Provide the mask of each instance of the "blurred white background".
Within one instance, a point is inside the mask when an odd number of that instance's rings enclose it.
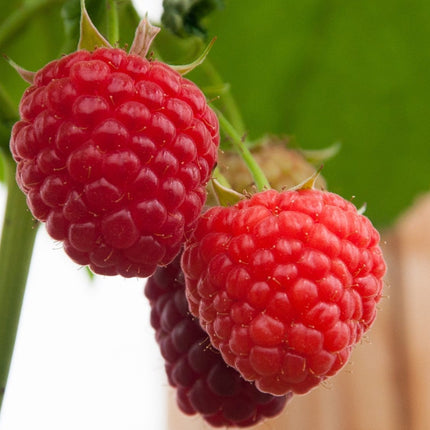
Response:
[[[154,333],[149,321],[149,306],[143,294],[144,280],[100,277],[90,283],[87,273],[68,259],[58,243],[49,238],[43,227],[38,231],[21,317],[18,335],[7,389],[0,417],[0,430],[116,430],[121,429],[130,430],[145,429],[164,430],[166,426],[166,407],[165,390],[167,382],[164,372],[163,362],[154,339]],[[147,10],[151,19],[156,20],[160,17],[162,0],[134,1],[142,16]],[[6,195],[5,188],[0,187],[0,216],[2,221]]]

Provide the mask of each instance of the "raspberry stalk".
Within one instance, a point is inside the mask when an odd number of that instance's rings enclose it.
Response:
[[[6,208],[4,219],[0,249],[0,369],[0,409],[4,395],[14,346],[29,267],[37,229],[27,208],[25,198],[15,182],[14,167],[9,159],[6,168],[8,176],[8,192]]]
[[[271,189],[270,185],[264,173],[253,157],[247,146],[246,138],[245,140],[227,119],[219,110],[215,110],[217,114],[221,129],[231,138],[234,145],[243,159],[252,175],[258,190],[261,191],[264,189]]]
[[[230,86],[226,83],[224,81],[209,59],[205,59],[207,60],[202,64],[201,68],[208,78],[211,84],[212,88],[218,88],[214,96],[219,97],[218,102],[222,105],[222,109],[226,117],[238,133],[244,133],[246,129],[242,115],[230,90]],[[218,91],[221,87],[222,91]]]
[[[118,15],[117,0],[107,0],[107,37],[110,43],[114,46],[119,40],[119,28]]]
[[[32,251],[37,229],[26,207],[26,201],[15,181],[14,165],[10,156],[2,152],[0,156],[0,161],[3,165],[8,187],[8,192],[0,246],[0,382],[0,410],[3,401],[17,330],[27,276],[31,259]],[[0,113],[4,123],[15,122],[17,118],[17,111],[6,90],[0,85]],[[7,148],[9,136],[2,133],[0,137],[0,148]],[[0,44],[8,34],[3,31],[0,36]],[[11,25],[6,28],[13,29]]]

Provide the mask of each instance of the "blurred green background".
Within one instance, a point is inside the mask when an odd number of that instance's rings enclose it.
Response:
[[[209,28],[218,38],[211,55],[226,80],[231,83],[233,93],[242,109],[251,137],[268,131],[294,135],[299,145],[305,148],[321,148],[340,140],[342,144],[341,152],[325,165],[323,172],[328,181],[329,189],[349,198],[356,195],[356,205],[367,202],[367,215],[379,226],[388,225],[413,199],[417,193],[428,190],[430,185],[430,49],[430,3],[417,0],[355,0],[347,1],[325,0],[275,0],[263,2],[256,0],[244,2],[229,0],[223,10],[214,14]]]
[[[367,214],[378,227],[386,227],[412,203],[417,194],[429,190],[430,154],[430,105],[430,49],[430,3],[417,0],[351,0],[347,2],[334,0],[273,0],[269,2],[225,0],[224,7],[217,9],[205,21],[209,39],[216,34],[217,39],[209,57],[231,89],[244,117],[247,132],[252,139],[268,133],[293,135],[299,147],[306,149],[324,148],[336,142],[342,142],[340,153],[325,164],[323,172],[330,190],[339,193],[347,199],[354,197],[357,206],[367,203]],[[78,0],[28,0],[6,2],[1,9],[0,51],[24,67],[35,70],[48,61],[73,48],[79,5]],[[17,103],[24,86],[5,61],[0,64],[1,86],[10,96],[13,103]],[[121,44],[130,43],[137,18],[128,0],[120,3],[121,19]],[[22,6],[38,6],[42,11],[5,37],[5,26]],[[98,25],[103,25],[102,1],[87,1],[88,10]],[[8,118],[2,114],[2,147],[6,141]],[[63,26],[64,15],[67,25]],[[159,44],[167,43],[165,38]]]

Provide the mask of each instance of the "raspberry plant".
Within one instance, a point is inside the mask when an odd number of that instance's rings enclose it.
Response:
[[[0,86],[3,173],[8,177],[8,201],[0,251],[0,383],[5,386],[37,223],[43,221],[55,240],[63,241],[66,252],[79,264],[88,265],[95,273],[128,276],[146,276],[165,271],[185,241],[184,269],[191,312],[199,321],[187,316],[202,339],[207,335],[230,367],[221,367],[236,380],[240,373],[252,382],[239,381],[265,403],[273,394],[304,393],[343,367],[354,345],[373,322],[381,292],[384,269],[376,231],[354,206],[334,194],[312,190],[267,190],[277,188],[271,172],[262,172],[249,151],[256,133],[287,131],[296,126],[307,137],[313,130],[312,120],[304,121],[306,132],[293,112],[301,100],[290,103],[280,96],[283,83],[288,80],[277,67],[257,67],[263,61],[280,62],[285,56],[267,54],[261,37],[249,44],[240,43],[243,61],[237,55],[238,34],[266,34],[263,25],[244,30],[243,13],[265,16],[253,0],[245,12],[240,4],[227,4],[225,15],[221,15],[222,1],[198,1],[183,3],[165,1],[164,27],[146,60],[132,58],[117,44],[120,35],[130,44],[139,19],[129,1],[86,2],[89,11],[108,40],[93,30],[90,20],[84,22],[89,38],[80,39],[89,53],[76,52],[79,1],[47,1],[17,7],[0,32],[0,47],[29,23],[28,17],[39,16],[48,7],[64,3],[65,38],[57,38],[63,58],[50,50],[39,64],[32,49],[27,51],[28,64],[35,64],[36,75],[15,67],[31,85],[24,93],[18,118],[18,100],[25,88],[14,76],[10,86]],[[365,174],[365,168],[389,158],[373,156],[360,162],[342,149],[340,158],[346,167],[336,169],[334,163],[325,169],[329,189],[349,190],[345,184],[354,184],[362,199],[372,194],[371,214],[379,221],[391,220],[395,204],[390,206],[377,181],[386,181],[385,175]],[[188,76],[201,90],[160,61],[164,58],[173,63],[190,63],[204,49],[201,37],[208,27],[208,34],[215,32],[221,41],[211,57],[233,84],[233,92],[239,94],[240,111],[230,89],[208,58]],[[248,167],[254,182],[241,197],[245,185],[235,177],[235,169],[214,169],[220,120],[222,150],[236,150]],[[234,276],[226,268],[236,255],[234,271],[242,270],[245,258],[253,258],[252,278],[241,296],[239,285],[222,279]],[[152,81],[163,91],[146,91],[143,98],[130,97],[143,80],[143,69],[152,70]],[[184,411],[201,413],[214,425],[226,424],[229,420],[191,409],[183,385],[177,393]],[[235,214],[258,207],[261,212],[280,211],[282,223]],[[157,309],[153,322],[159,340],[163,317],[158,294],[148,296]],[[130,138],[137,129],[150,129],[151,150]],[[217,179],[208,185],[214,206],[198,219],[206,196],[206,185],[211,177]],[[246,255],[236,252],[245,230],[253,242]],[[165,369],[177,387],[182,376],[195,377],[195,373],[173,374],[173,363]],[[171,128],[175,136],[185,134],[193,144],[181,145],[168,133]],[[153,183],[135,181],[147,171],[155,172]],[[372,187],[385,202],[388,212],[376,204]],[[160,189],[180,180],[160,198]],[[201,19],[216,8],[209,25]],[[199,121],[198,132],[189,133],[189,125]],[[29,214],[21,189],[26,195],[35,219]],[[275,350],[275,355],[255,353],[265,348]],[[292,97],[302,94],[299,85],[291,90]],[[85,98],[98,97],[98,109]],[[184,294],[175,292],[177,302],[184,304]],[[18,161],[17,186],[15,182],[15,166],[11,155]],[[292,226],[297,225],[299,239],[291,236]],[[276,300],[285,305],[280,316]],[[352,165],[359,165],[359,174],[353,174]],[[181,364],[191,351],[182,351]],[[319,141],[333,138],[321,133]],[[299,148],[293,148],[295,165]],[[13,49],[5,52],[15,60]],[[7,151],[10,134],[12,154]],[[290,114],[285,127],[285,109]],[[327,108],[321,118],[333,112]],[[228,178],[237,189],[231,191]],[[267,7],[279,8],[277,1]],[[243,77],[253,75],[252,83]],[[168,26],[180,37],[171,35]],[[174,90],[185,86],[190,91]],[[133,188],[141,193],[133,197]],[[306,163],[306,170],[315,168]]]

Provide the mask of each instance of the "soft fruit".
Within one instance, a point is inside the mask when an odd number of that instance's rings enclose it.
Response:
[[[185,236],[190,232],[199,215],[206,196],[205,188],[216,160],[219,139],[217,117],[207,104],[203,94],[196,85],[162,62],[152,61],[116,48],[101,47],[91,52],[80,50],[47,64],[35,75],[33,84],[25,91],[20,104],[21,120],[14,125],[10,145],[12,153],[17,163],[17,183],[24,193],[33,216],[46,224],[47,231],[55,239],[63,242],[65,251],[77,264],[88,265],[97,274],[145,277],[151,275],[158,264],[168,264],[178,253]]]
[[[156,338],[165,361],[165,367],[170,385],[176,388],[176,397],[178,406],[185,414],[192,415],[198,413],[214,427],[233,426],[244,427],[253,425],[267,417],[272,417],[280,413],[292,394],[277,397],[258,391],[254,384],[244,380],[237,371],[225,364],[220,354],[210,346],[206,334],[201,328],[198,321],[189,314],[185,293],[185,283],[178,256],[168,267],[159,267],[146,283],[145,293],[151,303],[151,323],[156,331]]]
[[[380,237],[368,218],[360,214],[352,203],[335,194],[315,189],[281,191],[269,190],[258,193],[230,207],[214,207],[202,214],[196,229],[185,246],[182,262],[186,283],[186,291],[191,313],[199,318],[201,326],[208,334],[212,345],[219,350],[226,363],[235,368],[249,381],[255,381],[257,388],[264,392],[280,395],[288,392],[305,393],[338,371],[347,362],[352,348],[369,328],[376,317],[376,306],[381,297],[385,265],[379,243]]]

